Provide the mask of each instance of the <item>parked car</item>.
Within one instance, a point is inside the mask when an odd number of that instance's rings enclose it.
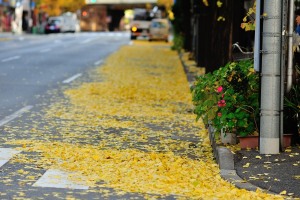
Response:
[[[60,17],[50,17],[47,22],[46,26],[45,27],[45,32],[46,34],[51,33],[57,33],[61,32],[62,18]]]
[[[45,33],[51,33],[68,32],[76,32],[80,31],[79,20],[78,22],[76,14],[69,12],[67,12],[59,16],[49,18],[47,24],[45,28]]]
[[[167,42],[168,42],[169,32],[170,27],[169,25],[169,21],[166,19],[159,19],[155,18],[157,19],[152,19],[150,26],[149,33],[149,41],[156,40],[163,40]]]

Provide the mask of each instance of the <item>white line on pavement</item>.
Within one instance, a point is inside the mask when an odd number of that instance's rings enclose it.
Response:
[[[96,66],[97,66],[103,63],[103,60],[102,59],[97,61],[93,64]]]
[[[73,81],[79,77],[83,75],[80,73],[77,74],[63,81],[63,83],[67,84],[68,83],[72,82]]]
[[[6,62],[18,59],[21,57],[19,56],[12,56],[14,57],[5,58],[7,59],[2,59],[2,62]]]
[[[49,48],[45,49],[43,49],[39,52],[41,53],[45,53],[51,51],[51,49]]]
[[[2,126],[13,120],[21,115],[26,112],[33,108],[33,106],[29,105],[30,106],[26,106],[22,108],[14,113],[10,115],[5,117],[4,119],[0,120],[0,126]]]
[[[79,182],[77,183],[73,180],[84,180],[84,178],[82,177],[78,177],[78,174],[70,172],[67,172],[59,170],[53,169],[48,169],[44,174],[38,181],[33,184],[34,187],[42,187],[59,188],[78,189],[87,190],[89,187]]]
[[[22,151],[11,149],[13,148],[0,148],[0,167],[4,165],[6,163],[16,154],[21,152]]]

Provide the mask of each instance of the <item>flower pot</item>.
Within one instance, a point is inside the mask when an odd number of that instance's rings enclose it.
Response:
[[[239,142],[241,149],[245,149],[249,148],[253,149],[258,147],[258,144],[259,136],[251,135],[247,136],[242,137],[238,136]]]
[[[253,149],[258,147],[259,141],[259,136],[255,135],[251,135],[243,137],[238,136],[239,142],[241,149],[245,149],[249,148]],[[284,134],[283,139],[283,147],[287,147],[291,145],[291,142],[292,134]]]
[[[292,145],[291,144],[293,134],[284,134],[283,141],[283,145],[284,147],[288,147]]]
[[[228,133],[224,131],[223,130],[222,128],[221,132],[220,139],[223,144],[235,144],[237,143],[236,134],[232,133]]]

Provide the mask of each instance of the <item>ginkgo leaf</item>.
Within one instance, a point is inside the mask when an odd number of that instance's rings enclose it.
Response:
[[[287,191],[285,190],[283,191],[282,192],[281,190],[280,195],[286,195],[287,193]]]
[[[296,179],[300,179],[300,175],[297,175],[293,177]]]
[[[223,3],[219,0],[217,1],[217,5],[219,8],[223,6],[222,5]]]
[[[250,163],[245,163],[247,164],[243,165],[244,168],[248,168],[250,165]]]

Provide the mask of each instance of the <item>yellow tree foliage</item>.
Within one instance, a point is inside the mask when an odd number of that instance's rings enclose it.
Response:
[[[171,6],[172,7],[174,1],[172,0],[157,0],[157,4],[160,5],[165,6],[165,7],[167,11],[171,10]]]
[[[67,11],[73,12],[77,11],[79,9],[85,4],[85,0],[40,0],[38,1],[37,2],[38,6],[42,6],[44,11],[50,15],[48,16],[56,16],[61,14],[64,12],[69,12]]]
[[[162,6],[164,6],[165,7],[168,14],[168,17],[172,20],[174,19],[174,15],[172,11],[172,7],[174,3],[174,0],[157,0],[157,5]]]

